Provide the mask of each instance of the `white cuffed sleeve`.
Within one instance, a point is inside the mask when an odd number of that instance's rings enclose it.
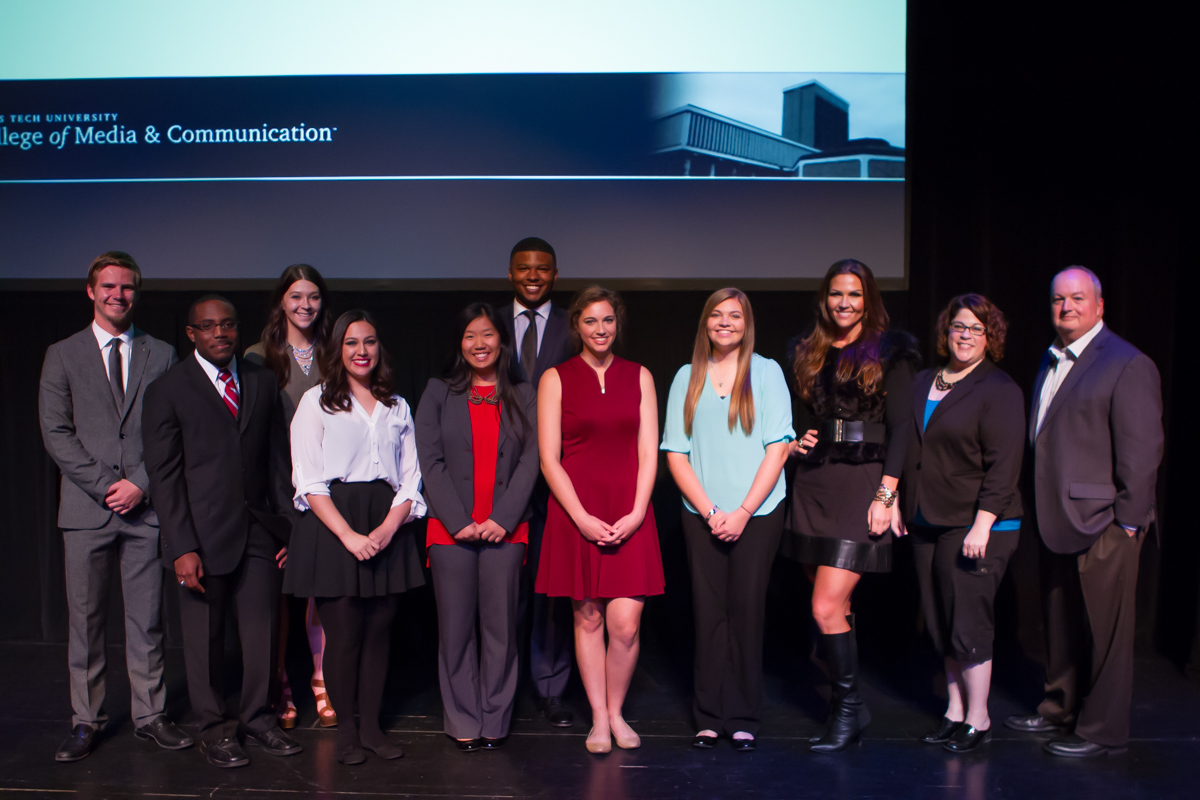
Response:
[[[395,446],[395,473],[397,482],[396,495],[392,502],[393,509],[408,501],[413,501],[408,515],[402,525],[427,515],[427,506],[421,493],[421,473],[417,455],[414,419],[404,398],[397,398],[398,402],[393,411],[396,416],[396,428],[399,434]]]

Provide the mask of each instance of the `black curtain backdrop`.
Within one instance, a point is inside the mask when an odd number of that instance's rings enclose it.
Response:
[[[937,0],[910,0],[908,90],[909,290],[885,296],[894,325],[915,333],[932,359],[933,319],[951,295],[976,290],[994,299],[1011,319],[1007,354],[1002,364],[1028,394],[1041,353],[1053,337],[1048,306],[1049,278],[1062,267],[1083,263],[1104,280],[1107,324],[1156,360],[1163,377],[1168,446],[1159,484],[1160,545],[1152,540],[1143,551],[1139,638],[1182,663],[1187,659],[1196,625],[1200,546],[1189,526],[1185,492],[1191,474],[1184,443],[1194,439],[1177,376],[1188,333],[1182,272],[1195,264],[1183,245],[1183,231],[1196,223],[1185,180],[1186,149],[1177,148],[1184,99],[1179,20],[1075,15],[1036,4],[1005,3],[979,9]],[[36,409],[38,376],[46,346],[86,326],[91,315],[81,279],[79,292],[11,292],[6,295],[9,323],[0,356],[0,485],[5,511],[0,518],[0,639],[65,641],[66,630],[61,537],[56,528],[57,472],[41,445]],[[366,306],[380,319],[384,343],[394,359],[399,391],[415,405],[427,378],[440,372],[453,348],[450,331],[453,314],[471,299],[505,300],[503,293],[340,292],[333,299],[337,310]],[[656,378],[661,406],[673,373],[687,358],[705,291],[626,292],[630,318],[622,354],[647,366]],[[678,519],[678,494],[663,466],[655,496],[667,571],[668,595],[647,608],[646,635],[665,641],[679,670],[690,666],[690,600]],[[920,625],[911,566],[901,545],[894,573],[866,580],[856,599],[867,658],[910,646]],[[1036,543],[1025,537],[999,599],[1000,646],[1037,658],[1041,650]],[[777,642],[806,638],[807,586],[795,565],[780,561],[773,576],[768,636],[768,666],[795,653]],[[812,321],[812,292],[752,292],[760,353],[781,360],[787,339]],[[137,324],[189,354],[182,322],[193,292],[152,291],[142,297]],[[242,315],[243,347],[256,338],[266,314],[263,292],[230,292]],[[415,632],[433,653],[437,629],[422,623]],[[505,274],[505,253],[496,254],[497,278]],[[570,254],[563,253],[563,277],[570,277]],[[429,610],[429,592],[411,601]],[[97,241],[96,252],[122,244]]]

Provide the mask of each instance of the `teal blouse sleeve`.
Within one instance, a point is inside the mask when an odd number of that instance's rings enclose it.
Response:
[[[761,404],[757,410],[761,415],[761,427],[762,443],[764,447],[782,441],[793,441],[796,437],[792,423],[792,404],[789,390],[782,370],[778,363],[771,359],[762,358],[762,384],[760,392]]]
[[[678,370],[669,391],[666,409],[666,418],[663,431],[663,440],[659,449],[664,451],[690,454],[692,450],[691,439],[685,434],[684,419],[684,407],[691,374],[691,364],[686,364]]]

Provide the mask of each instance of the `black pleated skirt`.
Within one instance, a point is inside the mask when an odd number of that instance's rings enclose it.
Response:
[[[827,461],[819,464],[800,463],[793,478],[789,519],[781,547],[782,554],[802,563],[829,566],[856,572],[889,572],[891,568],[891,532],[878,537],[869,535],[868,510],[882,478],[883,463],[873,462],[858,464]]]
[[[312,511],[306,511],[292,530],[284,579],[283,592],[302,597],[374,597],[401,593],[425,584],[417,543],[411,526],[401,526],[385,550],[365,561],[358,561]],[[389,513],[395,492],[387,482],[380,480],[366,483],[343,483],[335,480],[330,486],[330,495],[335,506],[353,530],[365,535],[379,525]]]

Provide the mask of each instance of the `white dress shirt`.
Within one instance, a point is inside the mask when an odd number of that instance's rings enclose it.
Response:
[[[523,339],[529,324],[529,319],[525,315],[526,307],[514,300],[513,304],[514,322],[514,337],[513,348],[517,358],[520,359]],[[538,351],[540,355],[540,349],[551,308],[551,304],[548,300],[536,309],[532,309],[535,313],[534,320],[536,324],[536,330]]]
[[[97,340],[101,352],[103,365],[107,376],[109,375],[109,358],[112,340],[117,339],[121,341],[120,354],[122,361],[122,377],[123,389],[127,390],[132,356],[132,350],[131,346],[134,330],[132,326],[120,335],[114,336],[106,331],[93,321],[91,328]]]
[[[406,401],[395,395],[396,404],[390,408],[380,401],[370,415],[356,399],[351,397],[352,409],[348,412],[328,413],[320,405],[322,387],[318,385],[306,391],[297,407],[290,429],[295,507],[302,511],[310,509],[305,495],[330,495],[329,484],[335,480],[351,483],[384,480],[397,492],[391,504],[393,508],[412,500],[409,514],[402,524],[425,515],[428,509],[420,492],[421,473],[417,458],[414,422]]]
[[[1039,400],[1034,437],[1039,433],[1047,412],[1056,393],[1063,383],[1076,361],[1103,327],[1103,322],[1099,321],[1085,334],[1068,346],[1062,347],[1060,338],[1048,348],[1056,363],[1049,371],[1043,384]]]
[[[195,350],[195,357],[221,397],[224,398],[225,394],[225,389],[224,384],[217,378],[221,369],[205,359],[200,355],[198,350]],[[242,393],[240,386],[240,381],[236,365],[236,356],[231,359],[224,369],[230,370],[235,387],[240,398]]]

